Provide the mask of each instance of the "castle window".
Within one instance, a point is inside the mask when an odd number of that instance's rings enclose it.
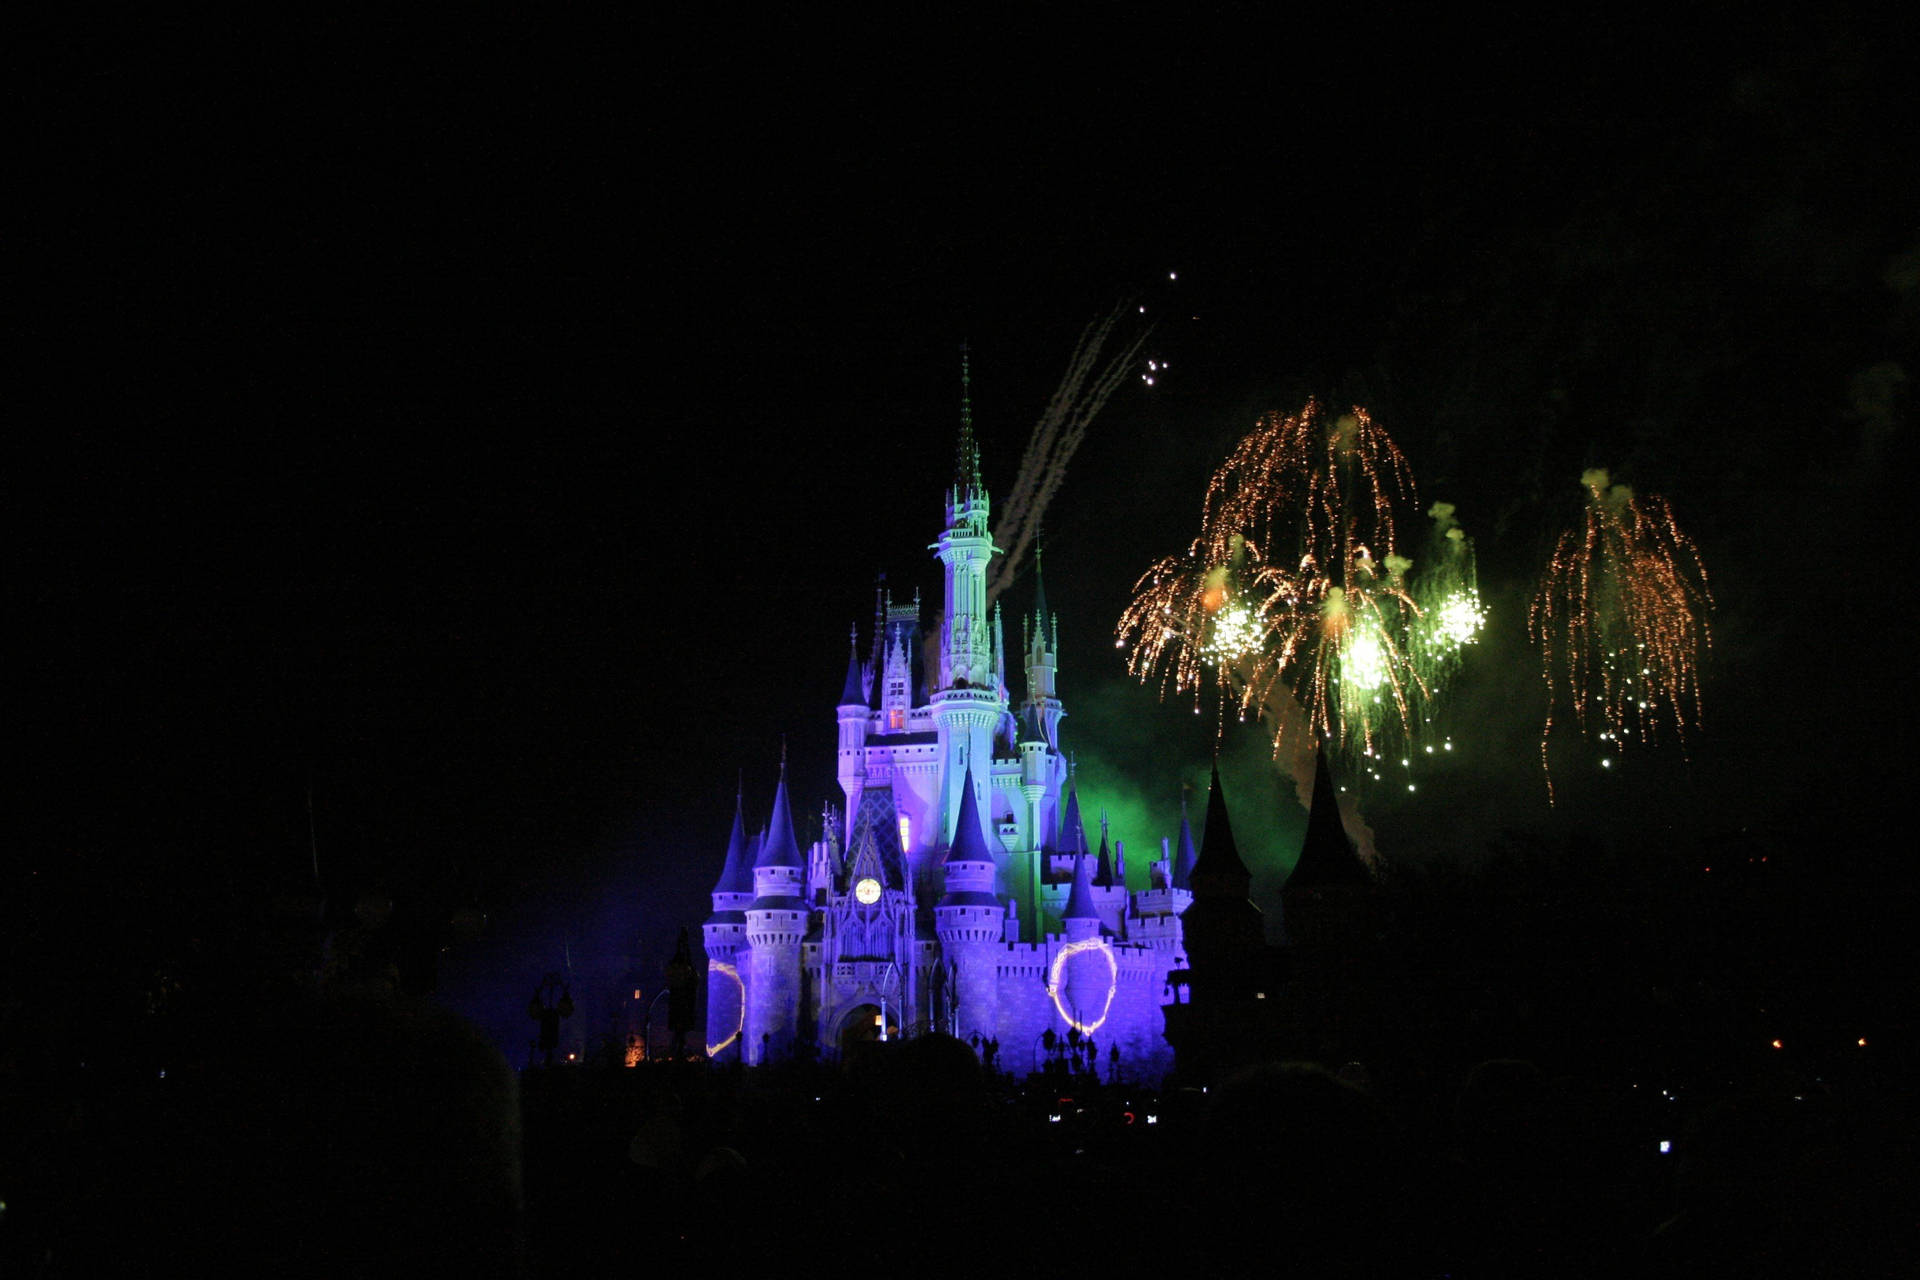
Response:
[[[895,730],[903,729],[905,722],[905,713],[903,709],[895,707],[889,711],[889,728]]]
[[[898,817],[898,825],[900,845],[903,852],[910,849],[910,834],[911,826],[909,816],[901,813]]]

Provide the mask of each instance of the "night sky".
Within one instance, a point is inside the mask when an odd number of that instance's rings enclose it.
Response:
[[[814,15],[606,28],[320,25],[306,29],[84,33],[20,70],[35,218],[32,298],[12,333],[46,398],[15,418],[8,613],[16,632],[18,874],[136,951],[193,930],[309,866],[308,787],[323,881],[343,900],[381,885],[420,920],[475,902],[495,923],[466,969],[533,979],[571,944],[657,961],[703,913],[742,776],[751,819],[764,820],[785,734],[798,810],[833,796],[831,729],[850,623],[871,621],[874,576],[937,596],[932,542],[953,454],[963,341],[988,484],[1000,495],[1084,325],[1124,303],[1170,371],[1151,388],[1130,378],[1095,424],[1046,520],[1049,599],[1062,618],[1068,738],[1103,801],[1154,824],[1119,836],[1156,847],[1212,752],[1211,722],[1130,683],[1111,633],[1136,575],[1195,536],[1207,474],[1263,410],[1364,402],[1408,456],[1424,502],[1452,501],[1476,542],[1493,621],[1453,696],[1455,755],[1411,796],[1380,791],[1365,806],[1388,863],[1587,840],[1694,855],[1751,841],[1831,860],[1899,837],[1913,748],[1908,542],[1920,209],[1911,37],[1833,5],[1717,5],[1657,25],[1538,9],[1410,22],[1366,6],[1337,21],[1223,6],[1193,18],[852,23]],[[1718,601],[1701,733],[1597,772],[1572,770],[1550,810],[1536,755],[1545,690],[1524,635],[1525,600],[1590,466],[1669,501],[1704,555]],[[1225,738],[1243,842],[1275,859],[1301,819],[1256,730]]]

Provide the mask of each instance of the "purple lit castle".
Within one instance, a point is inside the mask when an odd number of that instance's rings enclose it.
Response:
[[[836,715],[843,812],[827,806],[823,837],[803,850],[795,833],[784,768],[765,832],[753,837],[738,810],[704,934],[708,963],[706,1042],[713,1061],[763,1063],[796,1057],[842,1058],[857,1041],[939,1032],[952,1033],[1015,1074],[1041,1066],[1049,1046],[1094,1039],[1100,1072],[1157,1082],[1173,1065],[1162,1027],[1168,971],[1184,965],[1180,914],[1193,902],[1187,878],[1196,856],[1184,818],[1178,843],[1128,889],[1125,848],[1102,829],[1096,852],[1088,845],[1059,730],[1064,713],[1057,692],[1058,627],[1037,581],[1033,610],[1023,623],[1025,696],[1014,703],[999,608],[988,609],[989,505],[969,420],[963,410],[957,474],[935,550],[945,574],[936,672],[924,670],[921,608],[881,599],[865,662],[856,637]]]

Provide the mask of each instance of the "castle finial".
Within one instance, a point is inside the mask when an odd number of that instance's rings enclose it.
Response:
[[[1042,549],[1037,540],[1034,555],[1034,575],[1035,581],[1034,614],[1044,638],[1047,627],[1048,611],[1042,572]]]
[[[970,400],[970,347],[964,341],[961,348],[962,360],[962,372],[961,429],[956,458],[956,488],[963,494],[981,488],[979,451],[974,436]]]

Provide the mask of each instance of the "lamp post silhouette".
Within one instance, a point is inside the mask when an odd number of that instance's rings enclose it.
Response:
[[[653,1048],[651,1034],[655,1010],[663,998],[667,998],[670,994],[669,989],[663,988],[650,1001],[644,1017],[642,1039],[643,1050],[642,1059],[650,1062],[653,1056]]]
[[[881,1015],[878,1039],[883,1042],[889,1039],[888,1029],[890,1016],[888,1005],[890,997],[897,992],[899,984],[899,975],[897,965],[890,961],[885,971],[880,985]]]

